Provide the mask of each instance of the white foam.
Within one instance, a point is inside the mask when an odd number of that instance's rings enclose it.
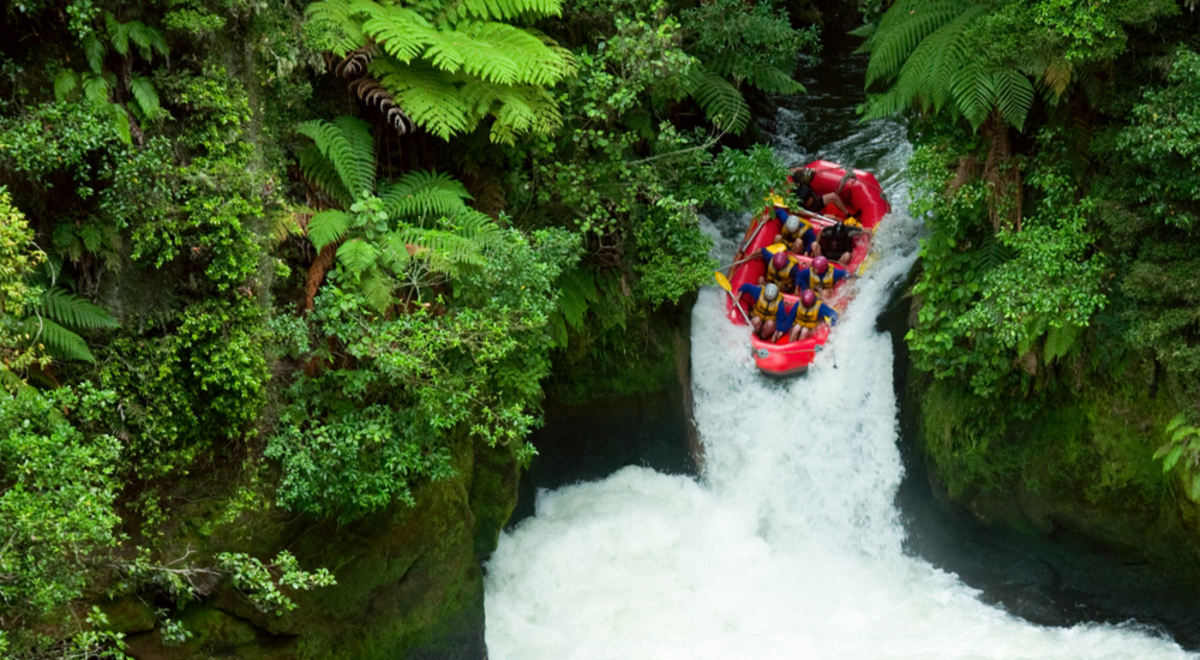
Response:
[[[631,466],[602,481],[538,493],[536,516],[504,536],[486,568],[487,641],[491,660],[640,659],[997,659],[1138,659],[1191,657],[1175,644],[1141,628],[1089,625],[1054,629],[1032,625],[984,604],[956,578],[902,552],[903,530],[892,502],[903,472],[898,450],[891,347],[888,337],[875,331],[875,318],[913,261],[920,225],[898,208],[875,238],[880,260],[856,285],[857,294],[828,346],[805,377],[779,383],[760,377],[749,358],[747,330],[725,321],[722,290],[703,289],[693,311],[692,357],[696,422],[705,446],[705,468],[700,482]],[[901,180],[883,181],[894,201],[903,197]],[[901,161],[908,155],[902,144],[895,158]]]

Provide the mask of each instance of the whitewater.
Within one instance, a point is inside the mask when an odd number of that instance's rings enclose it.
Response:
[[[827,141],[811,153],[797,145],[821,114],[811,93],[806,108],[782,108],[770,128],[780,157],[797,165],[819,156],[876,170],[894,208],[875,236],[876,263],[854,284],[856,293],[828,345],[805,376],[782,382],[766,380],[752,366],[747,330],[724,319],[724,292],[715,286],[702,290],[692,312],[691,356],[695,423],[705,451],[699,480],[630,466],[602,480],[537,493],[536,515],[505,534],[486,568],[486,639],[491,660],[700,659],[1161,659],[1195,657],[1155,630],[1132,623],[1122,626],[1083,624],[1064,629],[1034,625],[979,601],[979,592],[903,549],[904,531],[894,499],[902,477],[891,339],[876,329],[876,319],[914,264],[922,226],[907,213],[904,165],[911,151],[902,126],[888,121],[854,126],[848,137]],[[732,255],[748,215],[705,220],[718,259]]]

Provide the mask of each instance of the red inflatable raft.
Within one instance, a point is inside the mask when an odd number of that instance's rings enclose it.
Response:
[[[873,232],[890,209],[889,203],[884,199],[881,187],[873,174],[860,170],[853,170],[854,177],[847,179],[840,197],[867,232],[854,237],[855,246],[849,263],[844,266],[831,261],[830,266],[856,273],[860,271],[868,255]],[[797,375],[804,372],[828,339],[830,328],[826,323],[821,323],[814,334],[807,339],[790,342],[785,334],[778,342],[764,341],[751,333],[754,360],[759,370],[766,375],[781,378]],[[775,211],[785,207],[774,205],[768,207],[752,221],[743,240],[736,261],[760,254],[762,247],[774,252],[785,248],[782,244],[772,244],[782,225]],[[752,258],[733,270],[729,279],[733,294],[738,297],[745,311],[753,307],[755,301],[745,294],[738,295],[739,286],[747,283],[757,285],[767,266],[761,258]],[[811,185],[818,196],[835,191],[847,173],[840,165],[819,159],[805,166],[816,171]],[[836,285],[831,296],[821,300],[841,313],[849,302],[847,289],[850,280],[843,280]],[[735,324],[745,325],[742,315],[733,308],[733,299],[726,296],[727,316]],[[845,217],[831,203],[820,214],[840,221]],[[789,253],[801,269],[808,267],[809,257]],[[798,303],[798,296],[791,294],[783,294],[789,311]],[[818,230],[822,221],[807,218]]]

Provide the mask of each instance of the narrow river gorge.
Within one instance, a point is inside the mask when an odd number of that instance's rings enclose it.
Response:
[[[879,260],[856,284],[857,293],[830,345],[806,376],[781,383],[762,379],[749,359],[745,330],[724,320],[723,292],[715,286],[702,290],[691,314],[691,358],[694,419],[705,453],[700,476],[666,475],[646,467],[628,466],[602,479],[538,492],[535,514],[504,534],[486,569],[487,642],[492,660],[615,658],[863,658],[1179,658],[1192,656],[1158,629],[1142,624],[1081,623],[1063,627],[1038,626],[984,602],[980,592],[911,552],[897,499],[903,475],[892,338],[877,328],[877,319],[905,281],[916,257],[922,222],[906,213],[905,163],[911,151],[903,125],[892,122],[858,123],[854,108],[861,96],[864,59],[829,53],[827,62],[801,69],[809,94],[783,100],[776,117],[762,124],[777,152],[792,165],[820,157],[876,171],[895,209],[875,237]],[[744,215],[720,215],[706,222],[718,259],[728,257],[747,220]]]

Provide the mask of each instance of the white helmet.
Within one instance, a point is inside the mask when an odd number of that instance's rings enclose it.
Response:
[[[772,283],[770,283],[765,285],[764,293],[767,300],[773,300],[778,297],[779,291],[778,286]]]
[[[794,234],[800,229],[801,221],[799,217],[795,215],[789,215],[784,226],[788,232]]]

